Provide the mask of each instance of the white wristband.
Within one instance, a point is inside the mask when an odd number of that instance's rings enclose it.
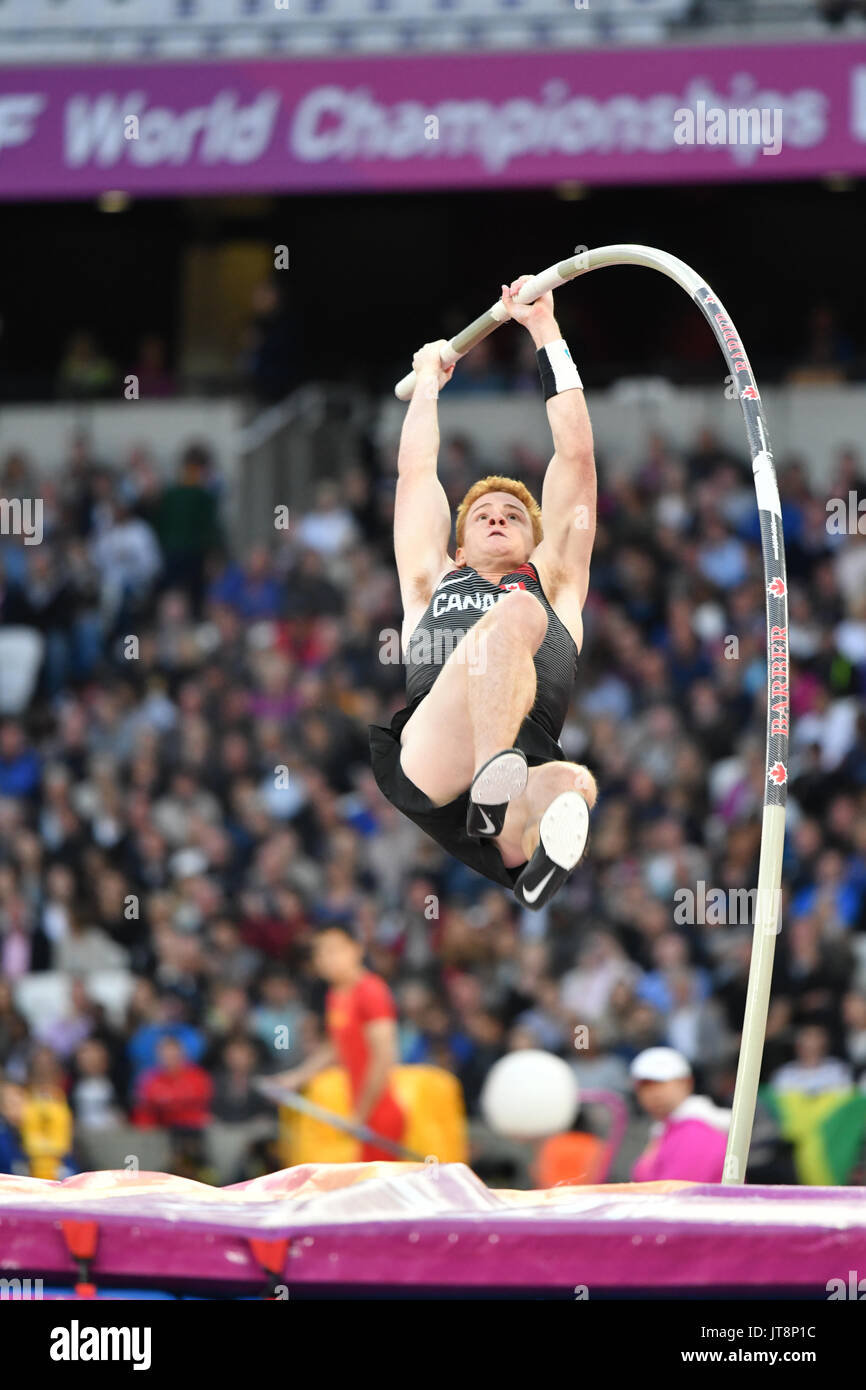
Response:
[[[537,350],[537,357],[545,399],[570,389],[583,389],[582,382],[565,340],[560,339],[543,346]]]

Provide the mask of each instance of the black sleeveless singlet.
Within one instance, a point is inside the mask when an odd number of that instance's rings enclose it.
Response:
[[[408,641],[404,657],[407,669],[407,698],[411,707],[428,694],[442,666],[469,631],[503,594],[514,589],[526,589],[542,603],[548,618],[546,635],[534,658],[537,680],[536,699],[529,716],[557,741],[565,720],[576,672],[578,652],[574,640],[551,606],[543,590],[535,567],[528,562],[503,577],[498,585],[484,578],[471,568],[456,569],[443,576],[433,594],[426,610]]]

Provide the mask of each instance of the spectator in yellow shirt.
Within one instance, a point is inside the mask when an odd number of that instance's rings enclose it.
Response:
[[[21,1146],[29,1161],[31,1177],[57,1179],[69,1171],[67,1160],[72,1144],[73,1127],[72,1114],[61,1086],[57,1061],[50,1049],[42,1047],[35,1052],[31,1066],[28,1090],[22,1108],[20,1124]]]

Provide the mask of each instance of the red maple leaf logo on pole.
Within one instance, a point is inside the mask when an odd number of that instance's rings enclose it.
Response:
[[[773,781],[776,785],[781,785],[787,781],[787,770],[784,764],[778,761],[773,764],[768,773],[769,779]]]
[[[777,597],[785,595],[787,591],[785,581],[779,577],[775,577],[768,586],[768,592]]]

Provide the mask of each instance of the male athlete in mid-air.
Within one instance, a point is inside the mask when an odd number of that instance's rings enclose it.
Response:
[[[372,763],[377,782],[387,798],[449,852],[490,879],[511,888],[522,905],[537,910],[552,898],[582,857],[597,786],[586,768],[567,762],[557,740],[565,720],[583,636],[581,611],[587,594],[596,509],[596,480],[591,428],[580,379],[554,317],[551,293],[526,306],[516,301],[527,275],[501,289],[510,317],[528,329],[535,344],[555,450],[543,482],[541,508],[521,482],[493,475],[475,482],[457,509],[455,558],[448,557],[452,515],[437,473],[438,444],[437,395],[455,369],[440,367],[441,341],[424,345],[413,357],[417,383],[402,427],[394,521],[395,552],[404,613],[402,640],[407,670],[407,708],[395,715],[389,728],[371,728]]]

